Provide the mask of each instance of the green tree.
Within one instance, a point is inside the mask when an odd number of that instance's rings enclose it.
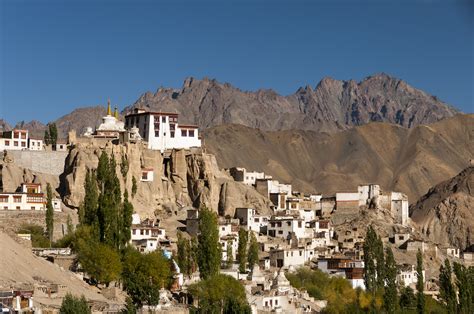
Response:
[[[31,241],[32,247],[37,248],[45,248],[50,246],[49,238],[45,236],[44,228],[42,226],[31,224],[23,224],[16,233],[23,234],[31,234]]]
[[[473,269],[471,266],[469,269],[462,265],[454,261],[453,266],[454,273],[456,277],[455,283],[458,290],[458,296],[459,300],[458,309],[458,313],[473,313],[474,309],[474,304],[473,306],[474,298],[474,282]]]
[[[375,294],[376,288],[376,262],[375,249],[377,240],[377,236],[375,231],[371,225],[367,228],[367,231],[363,246],[364,256],[364,283],[367,291]]]
[[[219,236],[217,219],[217,215],[205,207],[203,206],[199,213],[199,224],[198,247],[198,262],[201,279],[206,279],[219,273],[221,260],[222,257],[221,246],[219,242]]]
[[[226,268],[228,268],[228,269],[232,267],[234,261],[233,254],[232,244],[233,242],[232,240],[228,240],[227,243],[226,253],[227,257],[226,262]]]
[[[417,255],[417,265],[416,269],[417,273],[417,281],[416,288],[417,292],[416,296],[417,302],[417,313],[421,314],[425,313],[425,305],[424,286],[423,265],[423,259],[422,254],[420,250],[418,250]]]
[[[245,289],[239,281],[230,276],[221,274],[217,274],[191,285],[188,290],[193,297],[193,298],[198,300],[199,307],[197,309],[193,309],[195,313],[209,313],[213,314],[228,313],[251,313],[250,308],[246,299]]]
[[[258,257],[259,245],[253,231],[249,231],[250,235],[249,247],[248,252],[248,268],[252,271],[255,264],[258,264],[259,256]]]
[[[446,257],[444,264],[440,266],[439,283],[440,283],[439,292],[439,298],[445,303],[446,309],[448,313],[456,313],[457,309],[456,293],[453,282],[452,275],[452,271],[450,263]]]
[[[124,195],[124,197],[122,205],[122,213],[120,231],[120,249],[121,249],[130,241],[131,237],[131,233],[132,217],[134,209],[132,204],[129,201],[128,196],[128,192],[129,191],[125,190]]]
[[[81,213],[79,216],[80,222],[82,224],[93,226],[97,231],[98,236],[99,225],[98,212],[98,206],[99,192],[98,190],[96,172],[93,170],[87,169],[84,184],[85,195],[81,208],[82,208]]]
[[[189,251],[188,253],[189,247],[189,240],[185,239],[181,231],[177,231],[177,252],[176,257],[177,263],[180,268],[181,272],[186,275],[189,275],[188,271],[189,269]]]
[[[67,219],[66,226],[67,224],[67,234],[69,235],[73,233],[74,229],[74,228],[70,214],[68,214]]]
[[[137,181],[135,177],[133,175],[132,178],[132,198],[134,198],[137,192],[138,187],[137,186]]]
[[[121,273],[122,267],[119,254],[108,245],[91,240],[83,239],[79,239],[77,250],[78,260],[84,270],[92,279],[98,283],[103,283],[107,285],[111,282],[119,279]]]
[[[80,298],[74,296],[69,293],[67,293],[62,302],[60,310],[60,314],[89,314],[92,312],[91,311],[84,296]]]
[[[121,162],[120,167],[121,173],[123,178],[126,178],[129,168],[129,164],[128,160],[124,154],[122,154],[121,158]]]
[[[46,131],[45,129],[44,136],[44,141],[45,145],[50,145],[51,143],[51,138],[48,128]]]
[[[383,290],[385,285],[384,279],[385,277],[385,266],[384,249],[382,240],[380,236],[377,236],[376,238],[374,250],[374,254],[376,261],[376,289],[379,290]]]
[[[45,217],[46,227],[46,232],[51,246],[52,241],[53,237],[54,227],[54,211],[52,203],[53,194],[52,189],[50,184],[48,182],[47,187],[47,196],[46,213]]]
[[[240,228],[238,234],[239,236],[237,254],[237,261],[239,265],[239,272],[241,273],[245,273],[246,269],[247,259],[247,253],[248,235],[248,231],[242,228]]]
[[[383,304],[384,308],[387,313],[394,313],[397,311],[398,303],[398,297],[396,277],[397,275],[397,269],[396,264],[393,253],[390,247],[386,247],[386,252],[385,281],[385,285],[383,300]]]
[[[122,280],[124,289],[130,297],[137,308],[147,305],[156,305],[159,301],[159,291],[161,287],[168,288],[172,281],[171,266],[170,261],[166,259],[161,251],[156,251],[147,254],[143,254],[132,248],[128,247],[124,250],[123,259],[123,265]]]
[[[58,131],[55,123],[48,123],[48,127],[50,139],[52,145],[56,145],[57,143],[58,135]]]
[[[414,292],[412,288],[408,286],[409,287],[402,288],[400,292],[400,299],[399,303],[401,308],[406,311],[407,310],[415,308],[416,304],[416,298]]]

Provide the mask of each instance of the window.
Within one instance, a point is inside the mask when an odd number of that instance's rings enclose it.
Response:
[[[150,242],[149,245],[150,243],[150,247],[154,246],[152,245],[154,244]]]
[[[300,220],[298,223],[298,228],[302,228],[302,223]]]
[[[10,146],[10,141],[9,140],[5,140],[5,146]]]
[[[32,145],[33,146],[35,146],[35,142],[33,140]]]
[[[0,202],[3,203],[7,203],[8,201],[8,195],[0,195]]]
[[[194,137],[195,135],[194,134],[194,130],[189,130],[188,133],[189,138],[190,137]]]
[[[278,306],[278,299],[275,299],[275,306]]]
[[[20,206],[16,206],[16,209],[19,210],[21,209]]]
[[[133,235],[136,235],[136,231],[138,230],[134,229],[133,230]]]
[[[165,123],[166,121],[166,117],[164,116],[162,116],[162,122]]]
[[[302,256],[302,251],[299,251],[299,255]]]
[[[33,206],[32,205],[31,210],[35,210],[35,206]]]
[[[147,180],[148,178],[148,172],[144,171],[146,172],[142,172],[142,180]]]
[[[255,218],[255,222],[259,223],[257,222],[259,222],[259,218]]]
[[[17,147],[18,147],[18,141],[14,141],[14,146]]]
[[[16,203],[20,203],[21,201],[21,196],[15,196],[13,197],[14,199],[15,204]]]
[[[140,234],[143,235],[144,235],[144,230],[140,230]]]
[[[280,230],[279,229],[278,234],[283,234],[283,232],[284,231]]]
[[[20,137],[18,132],[14,132],[14,138],[19,139],[17,138],[21,138]]]
[[[173,138],[175,137],[175,132],[174,131],[170,131],[170,137]]]
[[[21,142],[21,147],[26,147],[26,142]]]
[[[187,137],[187,130],[181,130],[181,136],[183,137]]]

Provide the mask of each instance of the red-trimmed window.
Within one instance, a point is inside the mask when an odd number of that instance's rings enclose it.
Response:
[[[189,130],[188,133],[189,138],[190,137],[194,137],[195,135],[195,134],[194,130]]]

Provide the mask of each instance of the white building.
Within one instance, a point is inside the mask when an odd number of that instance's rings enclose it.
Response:
[[[249,208],[236,208],[235,217],[239,219],[240,225],[249,230],[259,233],[266,233],[267,228],[269,219],[269,216],[257,215],[255,209]]]
[[[298,239],[303,238],[306,236],[305,230],[305,224],[303,219],[299,218],[284,216],[281,217],[275,216],[269,220],[268,228],[268,235],[274,237],[279,237],[284,239],[288,239],[294,234]]]
[[[40,151],[44,149],[43,142],[43,140],[41,139],[37,139],[29,138],[28,141],[28,149],[31,150],[36,151]]]
[[[408,286],[413,287],[415,286],[418,280],[417,273],[414,265],[405,265],[400,268],[398,273],[397,276],[397,283],[402,284],[406,287]],[[425,272],[423,269],[422,273],[424,278],[426,278],[425,276]]]
[[[269,175],[267,175],[266,176],[264,172],[248,171],[245,169],[247,168],[239,167],[234,167],[229,169],[229,174],[233,177],[235,181],[241,182],[247,185],[251,185],[251,186],[255,185],[257,179],[270,179],[273,177]]]
[[[345,257],[332,257],[330,258],[320,258],[318,261],[318,269],[332,276],[340,276],[346,278],[351,284],[354,289],[359,287],[365,290],[364,278],[363,280],[364,266],[364,261],[355,260]]]
[[[268,178],[263,178],[265,179],[256,179],[255,184],[256,190],[261,194],[269,198],[270,198],[270,194],[286,194],[287,196],[291,196],[292,194],[292,188],[291,184],[283,184],[276,180],[272,180]],[[284,203],[280,206],[285,206],[286,204]]]
[[[11,131],[4,131],[0,136],[0,151],[7,150],[28,150],[28,130],[15,129]]]
[[[153,182],[154,178],[154,172],[153,168],[142,168],[141,170],[141,174],[140,181],[145,182]]]
[[[136,247],[140,252],[146,253],[155,251],[160,245],[160,240],[166,240],[166,234],[165,229],[159,227],[155,222],[150,220],[146,220],[141,223],[138,215],[133,215],[132,218],[131,236],[130,243]]]
[[[125,128],[130,129],[133,127],[137,127],[139,129],[139,133],[143,140],[147,142],[149,149],[158,150],[164,153],[165,150],[182,148],[187,149],[194,147],[201,147],[201,141],[199,138],[198,127],[194,125],[184,125],[178,124],[178,113],[154,112],[147,112],[137,108],[133,113],[125,116]]]
[[[306,263],[310,261],[314,256],[315,258],[315,253],[313,249],[303,247],[294,248],[276,249],[270,251],[270,262],[273,267],[284,268],[286,269],[292,267],[296,268],[302,266]]]
[[[32,183],[23,183],[21,186],[21,192],[14,192],[10,193],[2,192],[0,194],[0,210],[45,210],[45,197],[40,184]]]

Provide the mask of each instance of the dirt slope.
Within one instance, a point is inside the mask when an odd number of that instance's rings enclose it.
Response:
[[[391,124],[373,123],[341,132],[329,134],[298,130],[267,132],[238,125],[222,125],[205,131],[203,138],[207,152],[215,154],[220,167],[243,166],[250,170],[264,171],[282,181],[291,183],[298,189],[305,191],[319,191],[325,193],[332,193],[339,190],[350,190],[363,183],[378,183],[385,189],[397,190],[407,194],[413,203],[434,185],[455,175],[467,166],[474,153],[474,115],[470,115],[460,115],[426,126],[419,126],[412,129],[408,129]]]
[[[420,230],[433,242],[465,249],[474,243],[473,235],[474,229],[474,166],[470,166],[454,177],[439,184],[430,189],[427,194],[423,195],[410,209],[412,220],[418,225]]]

